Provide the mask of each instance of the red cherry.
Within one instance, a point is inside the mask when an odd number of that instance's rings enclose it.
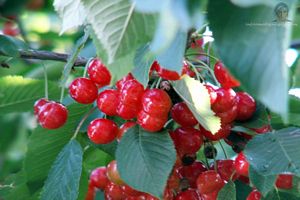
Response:
[[[89,63],[88,70],[88,74],[91,80],[95,83],[100,87],[102,87],[110,84],[111,79],[111,75],[109,71],[105,65],[99,59],[95,58]]]
[[[217,191],[207,194],[202,194],[201,197],[202,199],[200,200],[217,200],[218,192],[219,191]]]
[[[112,142],[116,137],[118,132],[118,128],[116,124],[112,120],[104,119],[95,119],[89,124],[87,132],[90,139],[90,140],[96,144],[106,144]]]
[[[218,61],[215,65],[214,70],[215,75],[217,79],[224,89],[225,87],[226,89],[240,86],[240,82],[234,78],[224,66],[222,62]]]
[[[123,200],[124,198],[124,194],[120,186],[116,184],[115,184],[112,182],[110,182],[105,188],[105,200]]]
[[[160,89],[150,89],[146,90],[142,97],[142,104],[143,110],[153,116],[161,117],[161,115],[164,115],[168,113],[172,105],[172,103],[171,99],[168,94],[164,91]]]
[[[278,176],[276,180],[276,187],[280,189],[291,189],[293,186],[293,175],[291,174],[282,174],[278,175]]]
[[[174,142],[176,150],[182,155],[187,154],[193,154],[197,152],[200,148],[202,146],[203,142],[202,136],[200,131],[191,127],[179,127],[181,128],[177,128],[171,135],[172,138]]]
[[[237,102],[236,93],[233,91],[235,90],[229,89],[220,88],[216,90],[217,96],[217,98],[215,102],[212,106],[213,111],[218,113],[225,112],[232,108],[236,103]]]
[[[238,178],[238,180],[248,185],[250,184],[250,182],[249,177],[244,176],[240,175]]]
[[[92,103],[96,100],[98,95],[98,91],[97,87],[94,83],[94,82],[86,78],[77,78],[70,84],[69,89],[69,93],[72,98],[79,103],[84,104],[88,104]]]
[[[255,189],[248,195],[246,200],[260,200],[261,198],[261,193],[257,190]]]
[[[128,196],[132,196],[137,197],[143,194],[142,192],[136,190],[125,184],[126,185],[122,185],[121,188],[123,190],[124,194]]]
[[[92,182],[89,182],[88,189],[86,196],[85,195],[85,200],[94,200],[96,191],[96,189],[93,185],[93,184],[90,183]]]
[[[229,124],[221,124],[221,128],[217,133],[213,134],[210,132],[204,129],[201,125],[199,126],[202,134],[207,138],[213,141],[218,141],[218,140],[226,138],[228,136],[229,136],[231,129],[231,125]]]
[[[169,70],[164,68],[159,65],[157,61],[153,62],[155,63],[153,68],[155,69],[160,77],[167,80],[172,80],[174,81],[180,79],[180,75],[175,71]]]
[[[50,102],[45,104],[40,108],[40,112],[38,114],[38,121],[40,125],[44,128],[49,129],[55,129],[59,128],[64,125],[67,120],[68,114],[68,112],[65,106],[59,103],[58,103],[51,101]]]
[[[272,131],[271,130],[271,126],[269,125],[265,125],[259,128],[251,128],[252,131],[253,129],[256,133],[261,134],[268,132]]]
[[[175,199],[176,200],[201,200],[200,196],[197,191],[197,190],[192,189],[188,189],[188,190],[183,191],[178,194]]]
[[[120,91],[120,103],[127,105],[129,104],[134,105],[138,107],[138,104],[140,104],[142,96],[144,92],[144,88],[142,84],[140,84],[137,80],[133,79],[132,79],[124,82],[122,87]]]
[[[184,61],[183,64],[182,75],[186,74],[191,77],[195,77],[196,75],[196,73],[192,70],[190,68],[188,64]]]
[[[128,120],[132,119],[136,117],[140,109],[139,106],[132,104],[126,104],[128,105],[123,104],[120,102],[117,108],[117,114],[122,118],[126,120]]]
[[[198,122],[197,120],[189,109],[185,102],[181,102],[174,105],[171,110],[171,115],[175,122],[176,122],[182,126],[186,127],[190,126],[194,126],[199,123]]]
[[[221,113],[216,113],[217,116],[221,118],[221,122],[224,124],[228,124],[232,122],[236,119],[238,110],[238,108],[235,104],[233,107],[226,111]]]
[[[48,104],[48,100],[44,98],[40,98],[42,99],[37,100],[34,105],[34,115],[36,115],[37,116],[42,106],[46,104],[47,102]]]
[[[107,176],[111,182],[112,182],[118,185],[125,185],[125,184],[121,178],[117,168],[117,164],[116,160],[114,160],[110,162],[107,166]]]
[[[249,173],[249,163],[246,159],[246,158],[242,152],[240,153],[239,153],[237,157],[235,159],[235,169],[237,174],[248,177]]]
[[[208,194],[217,191],[219,191],[225,184],[224,180],[222,180],[221,176],[216,172],[213,170],[209,170],[200,174],[197,179],[197,187],[201,195],[202,194]]]
[[[128,74],[124,77],[116,82],[116,86],[118,90],[122,90],[121,89],[123,85],[127,80],[131,80],[134,79],[133,75],[130,73]]]
[[[97,105],[99,109],[100,110],[104,113],[108,115],[113,116],[117,115],[117,109],[119,102],[119,93],[117,90],[109,89],[107,90],[105,90],[100,93],[97,99]]]
[[[203,163],[199,161],[195,161],[192,165],[187,166],[183,166],[179,167],[176,171],[180,179],[185,178],[189,181],[189,184],[191,188],[195,188],[197,187],[196,180],[197,182],[197,177],[203,172],[207,170],[207,169]]]
[[[132,121],[129,121],[121,125],[121,128],[120,126],[118,133],[117,138],[119,141],[122,137],[127,131],[127,130],[136,125],[136,123]]]
[[[167,122],[168,118],[166,115],[164,117],[163,115],[159,117],[154,117],[150,115],[146,112],[142,110],[138,113],[137,120],[137,122],[141,127],[147,131],[152,132],[156,132],[162,129],[166,122]]]
[[[104,190],[106,185],[107,185],[109,181],[106,174],[107,172],[107,171],[106,167],[100,167],[95,169],[91,172],[90,177],[90,182],[93,186],[98,188],[99,189]]]
[[[214,104],[217,98],[217,94],[215,90],[212,86],[208,85],[204,85],[208,91],[208,92],[210,96],[210,103],[213,104]]]
[[[2,32],[3,30],[3,34],[11,36],[17,36],[20,32],[18,28],[13,22],[9,21],[7,22],[5,22],[4,25]]]
[[[235,172],[235,165],[233,160],[217,160],[217,170],[223,180],[229,181],[232,177],[233,182],[234,181],[238,178],[238,176]]]
[[[246,120],[250,118],[251,118],[254,113],[256,109],[256,105],[255,101],[248,93],[244,92],[237,92],[237,100],[238,98],[237,105],[237,115],[236,119],[241,121]]]

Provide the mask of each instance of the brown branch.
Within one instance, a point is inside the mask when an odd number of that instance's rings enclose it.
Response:
[[[58,53],[54,52],[37,50],[19,50],[20,57],[23,59],[29,59],[46,60],[50,60],[63,62],[67,62],[69,55],[69,54]],[[74,64],[74,66],[85,66],[88,60],[87,58],[81,57],[79,55]],[[4,53],[0,51],[0,55],[6,56],[10,56]]]

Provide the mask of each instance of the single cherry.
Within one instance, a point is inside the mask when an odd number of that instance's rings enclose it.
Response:
[[[238,111],[238,107],[239,106],[235,105],[233,107],[226,111],[221,113],[216,113],[217,116],[221,118],[221,123],[226,124],[228,124],[232,122],[236,119]]]
[[[202,194],[208,194],[217,191],[219,191],[225,184],[224,180],[221,177],[218,173],[213,170],[209,170],[200,174],[197,179],[197,187],[201,195]]]
[[[154,67],[153,67],[157,72],[160,77],[167,80],[172,80],[174,81],[180,79],[180,75],[175,71],[169,70],[164,68],[159,65],[157,61],[155,61],[152,66],[154,65]]]
[[[111,79],[111,75],[109,71],[106,66],[102,63],[102,61],[96,58],[89,63],[88,70],[88,74],[90,78],[98,87],[102,87],[110,84]]]
[[[291,189],[293,186],[293,175],[291,174],[282,174],[278,175],[278,176],[276,180],[276,187],[280,189]]]
[[[246,200],[260,200],[261,198],[261,194],[258,190],[254,189],[251,193],[248,194],[250,195],[248,195]]]
[[[109,181],[106,174],[107,174],[107,170],[106,167],[99,167],[95,169],[91,172],[90,177],[90,182],[93,186],[98,188],[99,189],[104,190],[106,185],[107,185]]]
[[[134,126],[136,125],[136,123],[132,121],[129,121],[125,123],[120,126],[117,136],[117,138],[119,141],[122,137],[128,130],[129,129]]]
[[[224,66],[222,62],[218,61],[215,65],[214,70],[215,75],[217,79],[224,89],[225,87],[226,89],[240,86],[240,82],[234,78]]]
[[[217,170],[223,180],[228,181],[232,178],[233,182],[234,181],[238,178],[238,176],[235,172],[235,167],[234,160],[217,160]]]
[[[18,35],[20,32],[20,31],[14,22],[8,21],[4,23],[3,31],[2,29],[3,34],[11,36],[13,36],[13,37]]]
[[[235,93],[237,94],[237,115],[236,119],[242,121],[246,120],[250,118],[251,118],[254,113],[256,109],[256,103],[255,101],[248,93],[244,92],[239,92]]]
[[[107,166],[107,176],[110,181],[118,185],[123,185],[125,184],[123,180],[121,178],[117,168],[117,164],[116,160],[114,160],[110,162]]]
[[[90,104],[94,102],[97,98],[98,94],[98,89],[94,82],[87,78],[77,78],[70,84],[69,89],[69,93],[72,98],[79,103],[84,104]]]
[[[133,119],[133,118],[137,117],[137,115],[140,109],[140,106],[135,104],[127,104],[127,105],[120,102],[119,103],[119,104],[117,108],[117,112],[118,116],[119,116],[124,119],[127,120]]]
[[[118,132],[118,128],[116,124],[116,123],[111,120],[107,119],[95,119],[89,124],[87,132],[90,139],[90,140],[96,144],[106,144],[112,142],[116,137]]]
[[[202,134],[207,138],[213,141],[218,141],[218,140],[226,138],[228,136],[229,136],[231,129],[231,125],[229,124],[221,124],[221,128],[217,133],[213,134],[209,131],[208,131],[201,126],[201,125],[199,126]]]
[[[112,182],[110,182],[106,185],[105,190],[105,200],[123,200],[124,198],[124,193],[120,186]]]
[[[193,189],[190,189],[183,191],[178,194],[175,199],[176,200],[201,200],[200,196],[197,191],[198,190]]]
[[[34,115],[36,115],[37,116],[42,106],[49,102],[47,99],[44,98],[40,98],[42,99],[37,100],[34,105]]]
[[[38,121],[40,125],[44,128],[49,129],[55,129],[59,128],[64,125],[67,120],[68,115],[68,111],[65,106],[61,104],[56,102],[51,101],[41,106],[38,115]]]
[[[102,91],[99,95],[97,99],[97,105],[99,109],[100,110],[104,113],[110,116],[114,116],[117,115],[117,109],[119,102],[119,92],[116,90],[111,89],[107,89],[107,90]]]
[[[188,107],[185,102],[181,102],[174,105],[171,110],[171,115],[175,122],[176,122],[182,126],[186,127],[190,126],[194,126],[199,123],[192,113]]]
[[[229,110],[235,105],[237,101],[236,94],[234,91],[235,90],[229,89],[220,88],[216,90],[217,95],[217,99],[216,100],[212,106],[213,111],[218,113],[223,112],[225,112]]]
[[[142,110],[138,113],[137,120],[137,122],[141,127],[147,131],[152,132],[156,132],[162,129],[166,122],[167,122],[168,118],[168,116],[166,115],[162,115],[159,117],[154,117],[150,115],[146,112]]]
[[[246,159],[246,158],[242,151],[241,153],[237,154],[239,155],[235,158],[235,169],[237,174],[248,177],[249,175],[249,163]]]

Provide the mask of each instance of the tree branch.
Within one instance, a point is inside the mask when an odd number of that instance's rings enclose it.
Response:
[[[69,55],[69,54],[58,53],[54,52],[37,50],[19,50],[20,57],[24,59],[31,59],[46,60],[50,60],[63,62],[67,62]],[[87,58],[82,57],[78,56],[74,64],[74,66],[85,66],[88,60]],[[0,51],[0,55],[7,56],[6,54]]]

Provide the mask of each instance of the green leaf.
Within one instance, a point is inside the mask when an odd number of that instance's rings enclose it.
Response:
[[[58,129],[54,130],[49,130],[39,127],[34,130],[32,135],[29,138],[28,148],[25,159],[24,164],[24,168],[26,172],[28,182],[33,182],[40,181],[44,180],[47,176],[49,170],[56,157],[63,147],[67,144],[74,133],[76,127],[82,116],[89,110],[90,106],[84,105],[74,104],[68,107],[69,114],[67,123],[62,127]]]
[[[82,0],[83,3],[86,10],[88,22],[91,24],[98,38],[101,42],[108,55],[108,64],[112,63],[115,59],[123,56],[133,51],[135,52],[138,47],[150,41],[152,37],[153,33],[155,29],[155,19],[154,15],[138,13],[134,11],[134,4],[132,4],[127,0],[103,0],[99,1],[89,0]]]
[[[134,67],[134,62],[133,64],[135,53],[136,52],[132,52],[123,57],[118,58],[117,60],[107,66],[112,76],[111,85],[113,85],[119,80],[128,74]]]
[[[230,181],[218,192],[218,196],[217,199],[220,200],[236,200],[236,191],[235,184],[231,181]]]
[[[248,161],[255,171],[264,176],[274,175],[286,172],[290,172],[297,175],[300,175],[300,162],[299,158],[300,146],[299,147],[300,139],[300,128],[291,127],[269,133],[258,135],[253,138],[247,145],[244,151]]]
[[[215,133],[220,129],[221,125],[220,118],[215,116],[215,113],[211,110],[210,99],[209,94],[206,88],[200,82],[193,79],[185,75],[180,79],[182,80],[176,81],[174,83],[174,88],[178,95],[183,99],[198,121],[206,130],[208,130],[214,134]]]
[[[101,150],[105,152],[111,156],[114,157],[115,155],[116,150],[118,145],[118,143],[116,140],[108,144],[101,144],[97,145],[95,144],[91,144],[93,145]]]
[[[162,7],[163,3],[159,0],[131,0],[132,3],[134,3],[136,8],[135,9],[142,12],[157,12],[161,10],[163,6]]]
[[[0,33],[0,45],[1,43],[0,50],[0,54],[3,55],[13,57],[20,57],[19,50],[24,50],[28,49],[28,46],[22,41],[14,37],[7,36],[5,35],[1,35]]]
[[[161,197],[163,193],[168,177],[171,172],[176,159],[176,152],[172,141],[167,131],[164,131],[156,133],[149,133],[138,126],[129,129],[123,137],[118,146],[116,154],[117,166],[122,179],[129,185],[137,190],[149,193],[157,197]]]
[[[51,168],[47,179],[41,195],[41,200],[62,200],[60,199],[68,200],[72,200],[77,199],[80,179],[82,168],[82,160],[83,154],[82,149],[80,145],[76,140],[72,139],[62,150],[57,157]]]
[[[241,8],[234,5],[228,0],[224,1],[209,1],[208,12],[208,18],[214,35],[216,47],[221,59],[229,69],[234,76],[241,81],[242,89],[254,96],[273,111],[281,115],[286,118],[288,110],[288,72],[284,57],[287,48],[289,44],[290,36],[291,23],[280,24],[276,24],[274,14],[274,7],[262,6],[258,6],[246,8]]]
[[[86,171],[90,171],[100,166],[106,166],[112,159],[112,157],[108,154],[103,151],[99,150],[101,149],[92,148],[88,148],[85,152],[84,155],[84,159],[83,164]]]
[[[36,80],[27,78],[24,78],[20,76],[8,76],[0,78],[0,114],[4,114],[12,112],[21,112],[32,111],[34,103],[37,99],[44,97],[45,92],[44,91],[44,81],[40,80]],[[54,100],[59,98],[59,90],[58,85],[54,83],[48,82],[48,86],[49,98]]]
[[[149,81],[149,72],[153,62],[154,62],[155,59],[151,56],[149,54],[150,50],[149,48],[149,44],[146,45],[138,49],[135,56],[134,61],[134,66],[135,66],[132,72],[133,76],[141,83],[142,83],[145,88],[146,88]]]
[[[72,28],[76,28],[84,24],[85,24],[86,17],[86,13],[83,6],[81,1],[79,0],[54,0],[53,5],[55,9],[55,10],[59,15],[62,20],[62,25],[61,34],[66,31]]]
[[[249,194],[252,190],[252,189],[249,185],[244,183],[244,182],[237,180],[236,182],[235,180],[236,192],[236,196],[237,200],[245,200]]]
[[[265,200],[281,200],[281,197],[279,195],[278,190],[275,189],[273,190],[272,191],[268,193],[266,197],[263,197],[260,199]],[[282,200],[284,200],[283,198]]]
[[[85,199],[88,189],[89,181],[89,175],[87,170],[86,170],[84,166],[83,165],[82,169],[79,185],[78,194],[78,198],[79,200],[84,199]]]
[[[239,6],[243,7],[247,7],[252,6],[259,5],[263,4],[272,6],[275,5],[275,4],[277,0],[276,1],[272,0],[231,0],[231,2]]]
[[[179,31],[178,31],[175,36],[173,40],[169,46],[157,55],[157,60],[162,67],[173,71],[177,71],[178,74],[181,74],[183,63],[184,56],[187,40],[187,32]]]
[[[254,170],[252,166],[250,166],[249,171],[249,177],[252,184],[260,191],[263,196],[266,196],[274,187],[275,182],[277,177],[277,175],[273,175],[265,176],[261,175],[257,172]]]

